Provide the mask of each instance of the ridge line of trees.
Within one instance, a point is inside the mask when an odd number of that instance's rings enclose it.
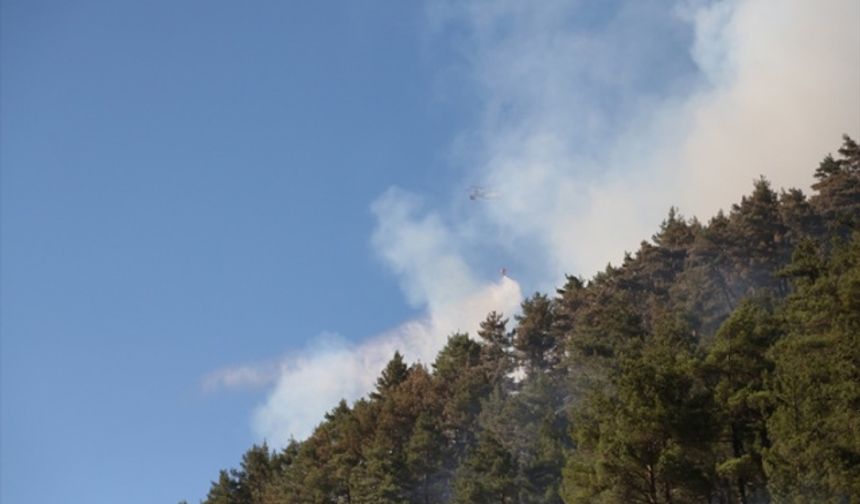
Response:
[[[431,365],[408,365],[398,351],[381,373],[374,391],[351,405],[342,400],[324,418],[309,439],[274,450],[265,444],[249,448],[237,469],[223,470],[212,484],[204,504],[347,503],[647,503],[860,503],[860,147],[846,135],[836,156],[827,155],[817,169],[811,198],[795,188],[776,193],[764,177],[755,182],[752,193],[706,223],[686,219],[673,208],[650,242],[643,241],[638,251],[587,280],[569,275],[553,296],[537,293],[526,299],[514,323],[494,311],[482,322],[475,338],[454,333]]]

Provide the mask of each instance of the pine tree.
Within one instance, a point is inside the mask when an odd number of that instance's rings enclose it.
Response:
[[[555,300],[556,309],[554,329],[556,340],[562,342],[566,340],[566,336],[572,332],[575,326],[576,315],[584,306],[587,302],[587,294],[586,283],[580,278],[575,276],[565,275],[566,280],[564,286],[556,290],[557,296]]]
[[[426,504],[441,502],[444,495],[442,471],[444,439],[438,425],[434,421],[432,416],[425,412],[420,415],[416,420],[412,434],[406,447],[406,462],[413,481],[413,487],[410,501],[415,503]]]
[[[404,484],[406,476],[406,464],[402,450],[386,439],[384,433],[378,433],[371,444],[365,448],[364,454],[360,463],[351,474],[350,485],[350,498],[347,502],[362,504],[407,504],[407,491]]]
[[[217,482],[213,482],[205,500],[203,504],[240,504],[238,493],[238,484],[230,475],[228,471],[222,470],[219,474],[219,478]]]
[[[442,408],[443,427],[447,432],[453,452],[448,455],[456,461],[475,440],[475,424],[481,409],[481,402],[489,395],[493,388],[490,378],[481,364],[481,345],[473,341],[465,334],[456,334],[449,337],[447,345],[440,351],[433,365],[434,375],[440,396],[445,398]]]
[[[732,234],[729,218],[720,211],[707,225],[698,231],[688,253],[684,271],[679,274],[677,282],[671,287],[673,303],[695,319],[694,328],[703,342],[707,343],[741,298],[742,294],[731,252]]]
[[[371,393],[371,397],[375,399],[380,399],[384,397],[386,393],[404,381],[408,374],[408,368],[404,361],[403,357],[397,350],[393,357],[386,366],[377,381],[376,387],[376,391]]]
[[[762,465],[762,450],[770,446],[766,425],[768,412],[765,407],[765,381],[774,364],[766,356],[769,349],[782,336],[782,326],[774,315],[771,300],[765,297],[744,300],[718,331],[706,362],[708,370],[713,377],[713,384],[720,422],[728,445],[723,453],[718,452],[717,472],[724,481],[724,492],[729,500],[744,503],[767,500],[766,479]]]
[[[554,351],[558,349],[553,329],[554,317],[552,302],[546,295],[535,293],[532,297],[522,302],[522,314],[516,317],[518,326],[515,330],[513,344],[520,354],[522,362],[530,373],[544,372],[550,365],[557,363],[559,356]]]
[[[267,444],[253,445],[243,456],[239,470],[234,470],[232,475],[236,482],[236,494],[238,501],[244,504],[262,504],[267,483],[271,481],[273,472],[272,457]]]
[[[855,141],[844,135],[842,147],[838,150],[840,156],[838,160],[829,155],[823,160],[815,174],[818,182],[812,186],[819,194],[811,198],[811,203],[824,218],[830,231],[847,238],[852,231],[860,227],[860,149]]]
[[[458,470],[455,482],[453,504],[486,504],[495,503],[502,504],[515,503],[517,494],[517,470],[513,457],[495,438],[483,432],[478,438],[477,444],[464,461]]]
[[[795,189],[780,192],[779,209],[781,218],[788,230],[787,239],[792,247],[796,247],[798,243],[807,238],[822,239],[825,231],[821,217],[815,210],[802,191]]]
[[[483,345],[481,355],[482,364],[486,369],[489,378],[494,387],[509,388],[509,380],[508,376],[513,370],[513,362],[511,354],[512,340],[511,335],[507,330],[508,320],[493,310],[481,324],[478,334]]]
[[[771,493],[780,501],[793,503],[808,502],[837,503],[848,502],[860,494],[860,337],[860,234],[855,234],[852,241],[837,248],[829,260],[822,263],[808,249],[795,255],[797,263],[786,269],[795,274],[795,292],[790,296],[785,311],[789,334],[772,349],[769,356],[776,363],[770,391],[775,408],[766,425],[773,442],[765,452],[764,461]]]
[[[788,230],[782,221],[779,209],[778,197],[764,178],[755,181],[753,193],[748,197],[743,197],[740,204],[733,205],[730,221],[732,232],[731,251],[742,293],[746,293],[752,290],[769,289],[779,289],[784,286],[773,274],[790,258],[791,248],[786,239]]]
[[[566,503],[617,502],[677,503],[707,501],[710,495],[710,462],[708,449],[716,433],[713,421],[713,406],[708,392],[701,382],[689,330],[682,323],[669,319],[659,330],[640,356],[622,358],[620,373],[614,381],[614,390],[592,390],[591,395],[578,409],[574,423],[575,448],[565,468],[562,495]]]

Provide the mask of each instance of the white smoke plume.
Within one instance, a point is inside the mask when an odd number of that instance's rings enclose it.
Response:
[[[284,363],[280,361],[270,361],[261,363],[254,363],[221,368],[209,373],[203,377],[202,386],[205,392],[213,392],[223,389],[254,389],[270,385],[276,382],[282,371]]]
[[[451,298],[450,302],[437,305],[425,318],[408,322],[390,331],[357,345],[350,344],[344,341],[328,341],[298,357],[286,361],[275,387],[264,404],[255,412],[254,431],[274,445],[283,445],[291,438],[302,439],[308,436],[316,425],[322,421],[324,413],[330,410],[342,399],[355,400],[371,391],[380,372],[396,351],[403,353],[409,361],[431,363],[449,335],[458,331],[475,331],[480,321],[492,310],[510,312],[516,309],[521,299],[518,283],[503,276],[498,282],[485,285],[463,298]]]
[[[678,113],[689,130],[684,142],[679,170],[679,187],[683,189],[681,204],[696,213],[707,215],[737,199],[740,194],[749,190],[752,178],[762,173],[778,186],[809,188],[814,169],[827,152],[835,150],[845,133],[857,138],[860,127],[860,3],[850,0],[828,0],[817,2],[798,0],[774,2],[756,0],[720,3],[692,12],[697,38],[692,52],[708,84],[684,102]]]
[[[539,265],[516,277],[525,287],[546,289],[560,282],[565,272],[589,276],[652,234],[672,204],[685,214],[706,218],[750,190],[753,180],[763,174],[777,186],[808,186],[817,161],[837,146],[843,132],[856,137],[860,127],[860,4],[855,0],[755,0],[681,1],[633,0],[618,2],[611,12],[598,11],[600,22],[579,19],[594,15],[594,3],[556,0],[533,2],[481,0],[432,4],[428,9],[430,46],[456,32],[464,76],[481,100],[481,115],[452,147],[463,166],[463,181],[480,181],[500,196],[465,213],[456,202],[444,209],[423,209],[417,196],[391,188],[372,205],[378,224],[372,240],[375,250],[397,276],[411,304],[426,308],[426,316],[359,344],[331,344],[287,361],[273,390],[254,417],[258,435],[282,443],[291,435],[302,439],[341,398],[354,399],[370,391],[380,370],[396,349],[412,360],[431,361],[451,331],[474,330],[490,309],[512,314],[521,300],[520,284],[508,278],[488,282],[475,260],[490,246],[522,264]]]
[[[426,315],[359,344],[352,344],[340,339],[329,337],[300,356],[286,361],[274,389],[263,406],[256,411],[254,422],[255,430],[263,437],[276,444],[284,444],[291,436],[301,440],[321,421],[325,412],[333,408],[340,399],[355,400],[371,391],[380,372],[396,351],[403,353],[409,362],[431,363],[449,335],[458,332],[469,332],[474,335],[478,325],[491,310],[512,314],[523,298],[518,283],[505,276],[494,282],[481,283],[477,281],[455,246],[456,241],[437,214],[418,215],[420,204],[419,197],[393,187],[374,203],[372,209],[380,224],[371,240],[375,249],[401,280],[403,290],[412,304],[426,308]]]
[[[763,174],[777,186],[809,188],[817,162],[837,145],[843,132],[856,136],[860,128],[860,6],[853,0],[804,1],[730,0],[710,2],[657,2],[645,0],[621,2],[607,20],[595,26],[579,27],[575,19],[588,11],[584,2],[552,0],[545,2],[453,2],[430,10],[438,31],[453,23],[471,33],[465,52],[472,78],[484,101],[483,118],[461,143],[477,153],[466,179],[485,181],[505,196],[483,207],[482,224],[489,231],[481,239],[501,235],[500,245],[518,242],[540,244],[526,251],[534,262],[546,264],[548,281],[558,282],[565,271],[589,276],[652,234],[672,204],[688,215],[706,219],[750,190],[754,179]],[[681,26],[691,31],[687,47],[675,47],[685,37],[667,37]],[[693,71],[674,71],[667,60],[686,58]]]

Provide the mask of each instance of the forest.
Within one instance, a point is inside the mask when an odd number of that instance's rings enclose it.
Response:
[[[409,364],[396,352],[378,378],[374,392],[350,405],[344,400],[331,408],[308,439],[275,450],[264,444],[250,447],[236,466],[215,476],[204,504],[375,503],[568,503],[860,503],[860,146],[846,135],[835,155],[826,155],[817,168],[810,196],[797,189],[775,191],[764,177],[755,181],[751,193],[707,222],[685,218],[672,208],[656,233],[633,253],[589,279],[567,276],[555,293],[535,293],[526,299],[515,317],[489,312],[476,335],[452,334],[431,365]]]

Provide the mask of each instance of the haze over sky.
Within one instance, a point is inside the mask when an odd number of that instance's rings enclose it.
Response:
[[[474,329],[490,309],[513,315],[524,294],[562,284],[564,272],[588,277],[652,235],[672,204],[704,219],[740,198],[763,173],[778,187],[808,187],[817,162],[841,143],[841,134],[860,135],[860,5],[854,0],[679,0],[372,2],[1,1],[0,22],[0,501],[6,503],[137,503],[199,501],[219,469],[236,465],[250,444],[267,440],[274,446],[305,436],[341,396],[353,401],[368,391],[395,348],[412,361],[430,362],[450,332]],[[497,197],[470,202],[470,185],[490,187]]]

